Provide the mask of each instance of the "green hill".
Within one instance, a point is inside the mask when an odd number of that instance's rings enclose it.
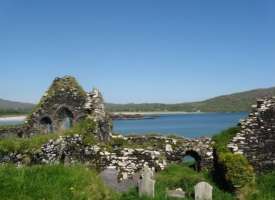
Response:
[[[119,104],[107,103],[106,106],[108,111],[113,112],[137,112],[170,111],[175,111],[194,112],[198,111],[205,112],[231,112],[250,111],[251,105],[256,103],[256,99],[259,98],[270,97],[275,96],[275,87],[271,88],[263,89],[259,89],[243,92],[226,95],[221,96],[198,102],[184,103],[171,104],[155,103],[151,103],[133,104],[135,103],[127,104]],[[30,111],[34,106],[34,104],[11,101],[0,99],[0,115],[7,114],[18,114],[30,112]]]
[[[18,114],[29,113],[34,106],[34,104],[28,103],[24,103],[13,101],[6,100],[2,99],[0,99],[0,115]]]
[[[205,112],[231,112],[250,111],[251,105],[256,103],[256,99],[259,98],[270,97],[275,96],[275,87],[264,89],[259,89],[227,95],[225,95],[209,99],[204,101],[187,103],[169,104],[152,103],[134,104],[107,104],[107,109],[112,112],[136,112],[140,111],[140,112],[163,111],[177,111],[194,112],[198,111]]]

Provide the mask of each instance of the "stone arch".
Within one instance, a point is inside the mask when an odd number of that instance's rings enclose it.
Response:
[[[201,162],[202,158],[199,153],[193,150],[188,150],[181,156],[183,156],[182,159],[185,157],[190,156],[188,157],[192,157],[195,161],[195,163],[191,166],[193,167],[195,171],[201,171],[202,165],[201,167]]]
[[[49,116],[46,116],[42,117],[39,121],[40,128],[42,132],[47,134],[48,133],[54,132],[53,131],[53,124],[52,120]]]
[[[55,115],[57,126],[59,130],[64,130],[68,129],[72,127],[74,122],[74,115],[70,108],[66,106],[60,106],[57,110]]]

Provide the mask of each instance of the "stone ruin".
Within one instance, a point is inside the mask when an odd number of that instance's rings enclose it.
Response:
[[[240,122],[240,126],[241,130],[236,135],[228,145],[228,149],[229,148],[236,154],[240,154],[244,155],[253,166],[256,171],[259,172],[266,170],[275,169],[275,97],[272,98],[260,99],[257,101],[257,105],[252,105],[252,111],[249,115],[247,119]]]
[[[5,129],[0,128],[0,138],[16,136],[23,137],[27,137],[39,134],[50,134],[68,129],[83,119],[92,119],[95,123],[95,131],[90,134],[94,134],[102,141],[97,144],[87,144],[83,141],[83,137],[77,133],[73,135],[69,136],[60,135],[58,139],[51,139],[34,152],[9,152],[0,154],[0,163],[13,163],[17,165],[34,164],[53,164],[57,163],[72,164],[78,162],[85,163],[102,170],[107,169],[116,169],[119,181],[133,178],[137,172],[141,170],[146,165],[153,168],[157,171],[162,170],[170,163],[180,163],[185,156],[192,156],[196,161],[195,170],[208,169],[213,167],[213,141],[209,138],[205,137],[196,139],[189,139],[181,137],[149,136],[125,136],[112,134],[112,124],[108,114],[105,110],[103,98],[100,92],[96,89],[88,93],[84,91],[73,77],[66,76],[62,78],[56,78],[48,90],[43,96],[41,100],[27,119],[23,126]],[[128,146],[121,146],[124,142]],[[104,144],[109,145],[108,150]]]
[[[48,134],[54,132],[63,131],[72,127],[76,123],[83,119],[88,118],[92,119],[95,123],[96,128],[95,132],[99,139],[106,141],[110,138],[112,129],[111,121],[108,115],[105,111],[103,98],[98,89],[95,89],[91,92],[86,93],[78,83],[74,77],[68,76],[61,78],[56,78],[48,90],[43,96],[37,105],[27,119],[24,126],[19,128],[19,130],[8,130],[12,132],[16,132],[17,136],[25,137],[43,133],[44,134]]]

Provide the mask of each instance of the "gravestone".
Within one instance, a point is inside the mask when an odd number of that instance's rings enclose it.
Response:
[[[178,198],[182,199],[185,198],[186,193],[180,188],[179,188],[175,190],[168,190],[167,188],[166,193],[166,194],[168,198]]]
[[[127,192],[130,188],[135,187],[137,187],[138,182],[137,181],[133,179],[129,179],[120,181],[118,181],[118,170],[114,167],[111,167],[107,168],[103,171],[100,174],[101,177],[103,181],[106,185],[110,187],[114,190],[120,192]]]
[[[202,182],[198,183],[194,188],[195,190],[195,200],[212,200],[212,193],[213,187],[209,184],[206,182]]]
[[[142,171],[141,175],[141,179],[139,181],[139,195],[140,197],[144,196],[153,197],[155,196],[155,180],[153,180],[154,172],[147,166],[146,165]]]

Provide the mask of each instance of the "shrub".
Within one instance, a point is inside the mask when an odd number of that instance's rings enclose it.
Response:
[[[214,163],[215,169],[214,170],[215,179],[220,185],[224,186],[224,190],[225,189],[233,191],[238,191],[243,188],[253,183],[255,175],[252,167],[244,156],[239,154],[235,154],[231,153],[227,147],[227,145],[230,141],[237,133],[239,131],[239,127],[235,127],[224,131],[219,134],[214,136],[213,139],[215,142],[214,146],[215,154],[215,165]]]
[[[254,178],[254,172],[252,166],[250,165],[245,157],[239,154],[225,153],[221,153],[219,156],[219,161],[225,168],[225,180],[232,186],[237,189],[246,186],[246,184],[253,182]]]

